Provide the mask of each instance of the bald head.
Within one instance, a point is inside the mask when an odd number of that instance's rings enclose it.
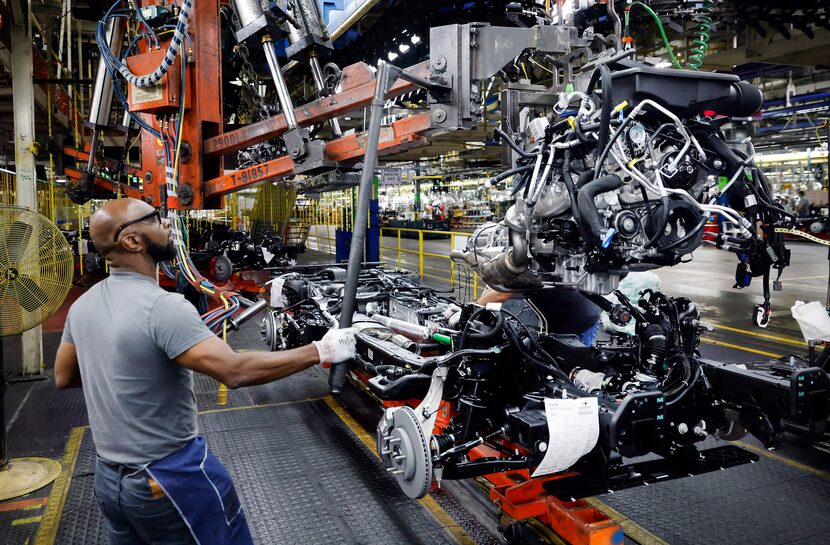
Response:
[[[143,201],[131,198],[122,198],[108,201],[93,213],[90,219],[90,238],[98,251],[106,258],[110,258],[112,254],[118,251],[122,246],[118,243],[113,241],[116,231],[120,226],[153,212],[154,208],[150,205]]]

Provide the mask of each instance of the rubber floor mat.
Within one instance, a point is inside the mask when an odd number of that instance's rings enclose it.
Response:
[[[455,544],[454,538],[420,503],[405,496],[380,462],[322,399],[236,410],[211,412],[199,415],[200,428],[211,448],[229,469],[241,498],[256,543],[263,545],[361,544],[366,545],[397,544]],[[92,495],[94,456],[91,434],[86,430],[55,544],[106,544],[102,521]]]

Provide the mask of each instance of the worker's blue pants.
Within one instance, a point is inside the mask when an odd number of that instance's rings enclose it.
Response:
[[[138,545],[153,544],[176,545],[191,545],[196,543],[188,527],[171,501],[165,494],[153,493],[148,480],[149,476],[145,470],[130,469],[120,465],[111,465],[98,458],[95,475],[94,494],[105,521],[109,545]]]
[[[196,437],[178,451],[141,469],[133,469],[99,460],[96,468],[95,495],[106,522],[110,545],[252,545],[253,541],[242,507],[228,472],[215,455],[208,450],[203,437]]]

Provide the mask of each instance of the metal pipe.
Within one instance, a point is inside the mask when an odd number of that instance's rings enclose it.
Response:
[[[235,317],[229,320],[229,324],[234,330],[238,330],[243,323],[247,321],[259,312],[266,308],[268,302],[264,299],[260,299]]]
[[[616,48],[618,51],[622,49],[621,44],[621,39],[622,27],[621,20],[615,9],[615,0],[607,0],[607,11],[608,15],[612,18],[614,25],[614,29],[616,45]]]
[[[325,84],[321,68],[317,56],[313,54],[309,54],[309,63],[312,75],[318,90],[321,92],[325,90]],[[342,133],[339,123],[336,117],[329,119],[330,126],[334,137],[340,137]]]
[[[89,122],[97,128],[109,125],[109,119],[113,94],[113,85],[111,76],[103,58],[99,58],[93,93],[91,99],[89,115]],[[124,18],[117,17],[109,20],[106,32],[106,41],[115,56],[120,58],[124,26]]]
[[[270,35],[264,35],[262,41],[264,50],[278,96],[286,120],[288,131],[297,128],[297,121],[289,91],[281,72],[276,52],[272,43]]]
[[[369,111],[369,123],[363,171],[360,180],[355,223],[351,243],[347,269],[347,276],[342,303],[339,324],[342,329],[351,326],[355,309],[358,278],[363,258],[367,226],[366,220],[373,186],[374,174],[378,158],[378,145],[382,118],[386,95],[391,83],[396,79],[402,70],[383,61],[379,61],[377,69],[373,99]],[[339,393],[345,383],[346,368],[348,364],[345,362],[331,365],[329,384],[332,393]]]
[[[385,316],[378,314],[372,314],[371,319],[383,325],[394,332],[418,341],[425,341],[431,338],[432,332],[428,327],[398,319]]]
[[[236,10],[240,25],[241,28],[244,28],[255,21],[264,14],[259,0],[234,0],[233,5]]]

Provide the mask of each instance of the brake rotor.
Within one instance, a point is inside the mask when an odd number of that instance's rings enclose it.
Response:
[[[432,463],[427,440],[417,419],[415,412],[410,407],[401,407],[385,415],[378,426],[377,433],[378,451],[388,471],[396,477],[400,487],[408,497],[415,499],[422,498],[428,492],[432,477]]]
[[[219,282],[226,282],[231,276],[233,272],[233,264],[227,256],[221,254],[213,257],[211,264],[211,271],[215,280]]]
[[[269,310],[263,320],[260,329],[261,337],[268,347],[270,351],[276,351],[280,346],[279,326],[274,313]]]

